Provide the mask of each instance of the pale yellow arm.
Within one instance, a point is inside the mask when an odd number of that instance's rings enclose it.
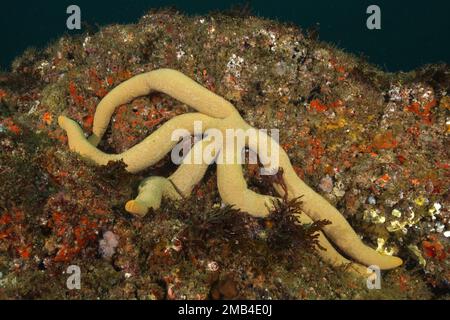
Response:
[[[173,118],[165,123],[148,137],[138,144],[123,153],[115,155],[105,153],[99,150],[88,142],[83,133],[79,125],[74,121],[61,115],[58,119],[60,126],[67,132],[70,149],[91,160],[100,165],[105,165],[112,160],[123,160],[127,167],[127,171],[134,173],[142,170],[158,162],[175,146],[178,141],[171,141],[172,132],[176,129],[184,129],[190,134],[194,134],[194,121],[201,121],[203,131],[216,126],[219,120],[199,113],[187,113]]]
[[[265,145],[261,145],[259,151],[257,140],[249,140],[249,147],[254,150],[271,155],[269,151],[279,152],[279,167],[283,169],[283,179],[288,191],[288,199],[292,199],[302,197],[303,206],[302,209],[313,221],[322,220],[328,220],[332,223],[323,228],[326,235],[348,256],[365,265],[376,265],[383,269],[391,269],[399,266],[403,263],[400,258],[392,256],[384,255],[365,245],[347,221],[337,209],[332,206],[329,202],[303,182],[294,171],[288,156],[278,143],[269,137],[268,139],[269,143]],[[274,186],[278,193],[283,197],[284,191],[279,185],[275,184]],[[266,133],[260,132],[261,136]],[[274,144],[273,149],[271,144]]]
[[[139,187],[138,196],[133,200],[128,201],[125,206],[126,211],[141,217],[145,216],[150,208],[157,209],[160,207],[163,196],[172,200],[181,200],[181,196],[174,187],[171,182],[167,178],[154,176],[146,179],[141,183]]]
[[[86,138],[81,128],[78,123],[71,119],[61,115],[58,119],[59,126],[66,131],[68,139],[69,149],[79,154],[83,157],[88,159],[99,165],[106,165],[110,161],[117,161],[121,159],[121,155],[108,154],[101,151],[94,146],[89,143]]]
[[[335,267],[347,267],[349,271],[357,274],[361,276],[367,276],[367,267],[354,262],[350,261],[337,252],[333,246],[324,235],[321,231],[318,232],[319,236],[318,239],[319,245],[326,250],[319,249],[315,250],[317,251],[324,261]],[[313,223],[312,219],[303,212],[297,216],[297,218],[301,224],[309,224]]]
[[[243,173],[241,164],[237,163],[237,153],[234,157],[235,164],[231,163],[217,164],[217,170],[218,188],[222,199],[226,204],[231,205],[255,217],[267,217],[274,208],[274,201],[278,201],[282,199],[256,193],[248,189]],[[342,256],[335,249],[321,232],[319,232],[319,244],[327,250],[316,250],[325,261],[336,267],[340,267],[347,266],[349,271],[362,275],[366,275],[366,267],[352,262]],[[305,224],[309,224],[313,223],[312,219],[302,212],[297,217],[299,223]],[[232,152],[227,147],[224,154]],[[219,155],[219,158],[224,157],[224,155]]]
[[[237,112],[231,103],[210,91],[180,72],[170,69],[160,69],[135,76],[119,85],[107,94],[101,101],[97,107],[94,117],[93,128],[93,135],[88,139],[92,145],[97,146],[106,131],[115,109],[119,106],[129,102],[138,97],[146,95],[153,91],[163,92],[176,99],[190,106],[200,112],[206,115],[217,118],[224,118],[233,113]]]
[[[133,200],[128,201],[124,209],[131,213],[140,216],[145,216],[150,208],[159,209],[163,196],[172,200],[180,200],[184,197],[188,197],[191,193],[193,189],[201,180],[204,176],[210,163],[205,161],[195,162],[195,155],[201,153],[211,142],[207,140],[201,140],[195,144],[183,160],[182,164],[178,168],[169,178],[159,177],[151,177],[144,180],[139,187],[138,196]]]
[[[211,143],[207,138],[196,143],[183,160],[182,164],[176,170],[169,178],[176,187],[180,194],[184,197],[188,197],[191,193],[194,187],[201,181],[205,174],[211,162],[206,160],[202,157],[199,159],[195,159],[196,154],[202,154],[207,146],[209,146]],[[211,161],[215,159],[212,157]]]
[[[229,162],[226,159],[227,154],[231,154],[232,150],[228,147],[226,147],[219,156],[219,159],[222,158],[222,163],[217,163],[217,180],[219,193],[224,203],[235,207],[255,217],[266,217],[274,207],[274,201],[276,198],[269,196],[259,194],[249,189],[245,180],[242,169],[242,164],[237,163],[237,154],[233,155],[235,163]]]

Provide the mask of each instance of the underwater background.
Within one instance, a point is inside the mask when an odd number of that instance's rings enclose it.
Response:
[[[142,14],[152,8],[156,8],[174,6],[186,14],[205,14],[211,11],[228,10],[237,4],[250,9],[252,14],[285,22],[291,22],[305,29],[318,26],[320,40],[333,43],[339,47],[356,54],[362,53],[369,61],[390,72],[411,70],[424,64],[450,61],[450,44],[449,40],[450,22],[448,15],[450,8],[450,2],[443,0],[421,1],[389,1],[385,0],[369,1],[365,0],[349,1],[246,1],[239,0],[195,1],[135,0],[129,1],[119,0],[113,1],[61,0],[63,1],[17,1],[3,2],[0,14],[0,32],[1,36],[0,53],[0,69],[8,69],[13,59],[30,46],[41,48],[67,32],[76,33],[67,30],[65,23],[67,17],[66,8],[73,3],[81,7],[83,26],[81,32],[85,32],[88,24],[91,27],[114,23],[135,23]],[[367,30],[366,25],[366,8],[372,4],[380,5],[382,15],[382,30]]]

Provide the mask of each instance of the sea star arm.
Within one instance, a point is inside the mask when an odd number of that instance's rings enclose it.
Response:
[[[169,178],[159,177],[151,177],[144,180],[139,187],[138,196],[133,200],[128,201],[124,209],[131,213],[140,216],[145,216],[150,208],[159,209],[163,197],[173,200],[179,200],[190,195],[193,189],[201,180],[204,176],[210,164],[209,162],[203,161],[203,156],[200,163],[195,162],[196,154],[200,154],[206,146],[208,146],[211,142],[204,139],[196,143],[184,158],[182,163],[177,169]]]
[[[376,265],[383,269],[389,269],[397,267],[402,264],[402,260],[397,257],[380,254],[373,249],[365,245],[341,213],[335,208],[325,199],[313,190],[300,179],[294,170],[287,154],[271,137],[266,137],[268,143],[260,144],[255,140],[249,140],[250,148],[255,149],[260,148],[258,151],[264,154],[270,154],[271,150],[276,150],[279,154],[279,167],[283,169],[283,180],[287,188],[288,199],[293,199],[301,196],[303,204],[302,209],[312,220],[327,220],[332,223],[324,227],[323,229],[327,236],[346,254],[352,258],[366,265]],[[279,195],[284,196],[285,191],[279,184],[273,184]],[[260,131],[260,137],[266,134]]]
[[[122,83],[116,87],[103,98],[97,107],[94,117],[93,128],[93,135],[88,139],[92,145],[97,146],[107,129],[111,117],[117,107],[121,105],[129,102],[138,97],[146,95],[153,91],[157,91],[165,93],[174,98],[190,106],[200,112],[206,115],[217,118],[224,118],[232,114],[237,112],[231,103],[202,86],[182,73],[171,69],[159,69],[138,75]]]
[[[174,130],[182,128],[192,135],[194,132],[194,121],[201,121],[203,130],[217,126],[220,120],[198,113],[189,113],[177,116],[169,120],[144,140],[121,154],[107,154],[101,151],[91,144],[86,139],[82,130],[76,122],[66,117],[62,116],[58,118],[59,125],[67,132],[70,149],[91,160],[100,165],[105,165],[110,161],[114,161],[123,160],[127,166],[126,170],[133,173],[140,171],[160,161],[175,145],[179,141],[171,140],[170,138]]]
[[[139,187],[138,196],[133,200],[128,201],[125,206],[126,211],[141,217],[145,216],[150,208],[157,209],[160,207],[162,198],[164,197],[173,200],[181,200],[181,195],[177,191],[174,186],[169,179],[162,177],[152,176],[142,181]]]
[[[298,177],[292,167],[286,154],[282,150],[280,158],[280,164],[285,173],[285,177],[284,181],[288,190],[288,197],[297,197],[302,196],[303,204],[302,210],[315,221],[320,220],[329,220],[331,224],[324,226],[323,230],[330,239],[346,254],[350,257],[366,265],[376,265],[381,269],[389,269],[397,267],[402,264],[402,260],[394,256],[384,255],[365,245],[341,213],[326,200],[307,185]]]
[[[172,183],[173,183],[180,194],[184,197],[188,197],[194,188],[203,178],[209,166],[213,161],[216,155],[214,155],[209,159],[205,159],[202,154],[206,147],[208,147],[212,142],[207,139],[203,139],[195,144],[183,160],[182,164],[177,169],[169,178]],[[201,154],[200,158],[196,157]]]
[[[323,232],[318,231],[318,243],[324,250],[319,249],[315,251],[317,251],[324,261],[335,267],[346,267],[348,271],[364,276],[367,275],[367,267],[364,266],[358,263],[354,263],[343,256],[339,253],[325,236]],[[296,217],[300,223],[305,225],[313,223],[313,220],[303,212]]]
[[[221,162],[217,164],[217,182],[220,195],[224,203],[235,207],[256,217],[266,217],[273,209],[276,198],[269,196],[260,194],[248,189],[243,173],[241,164],[237,162],[238,155],[235,153],[230,156],[234,157],[233,164],[227,161],[225,164],[225,157],[230,154],[233,147],[226,146],[224,150],[217,156],[224,159]]]
[[[266,217],[274,210],[274,201],[280,201],[280,198],[260,194],[248,189],[242,170],[242,166],[237,161],[237,153],[234,156],[234,164],[228,163],[224,164],[217,163],[217,170],[218,188],[222,199],[226,204],[231,205],[255,217]],[[319,245],[326,250],[317,250],[321,257],[327,262],[333,266],[338,267],[346,267],[349,271],[354,272],[360,275],[366,275],[367,268],[357,263],[353,263],[338,253],[322,232],[318,231],[318,238]],[[302,212],[296,216],[300,224],[310,224],[314,221]],[[224,153],[230,152],[229,148],[224,149]],[[219,159],[225,155],[219,154]]]

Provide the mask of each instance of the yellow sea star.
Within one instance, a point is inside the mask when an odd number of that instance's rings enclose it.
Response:
[[[61,115],[58,120],[61,127],[67,132],[70,149],[100,165],[105,165],[110,161],[123,160],[129,172],[138,172],[156,163],[169,153],[177,142],[169,140],[173,130],[183,128],[194,134],[194,121],[202,121],[202,130],[213,128],[223,132],[228,129],[254,129],[245,122],[231,103],[203,87],[177,70],[160,69],[133,77],[116,87],[99,103],[94,117],[93,134],[88,140],[77,122]],[[257,133],[254,137],[247,137],[245,142],[237,147],[241,149],[246,147],[257,152],[260,157],[262,153],[268,155],[273,149],[279,153],[279,168],[283,170],[282,178],[285,188],[275,182],[273,186],[279,195],[292,199],[302,196],[304,214],[299,215],[300,222],[306,224],[319,220],[328,220],[332,223],[324,227],[319,236],[320,245],[327,250],[317,250],[321,257],[334,266],[348,265],[349,269],[366,275],[366,266],[376,265],[381,269],[389,269],[401,266],[402,260],[396,257],[380,254],[364,244],[340,212],[303,182],[296,174],[285,151],[277,143],[263,131],[255,129]],[[135,98],[145,95],[152,91],[159,91],[165,93],[190,106],[199,112],[180,115],[171,119],[140,143],[120,154],[108,154],[101,151],[96,147],[104,134],[116,107],[129,102]],[[189,196],[193,188],[203,177],[210,163],[206,161],[196,164],[192,161],[196,148],[205,148],[214,142],[206,138],[195,144],[176,171],[169,178],[159,177],[151,177],[144,180],[140,186],[137,198],[128,202],[125,207],[128,212],[141,216],[145,215],[149,208],[159,208],[162,196],[175,200]],[[236,160],[217,164],[218,189],[224,203],[234,206],[256,217],[266,217],[274,207],[274,197],[259,194],[248,189],[243,173],[241,164]],[[214,157],[230,155],[236,139],[228,139]],[[327,238],[331,239],[343,253],[361,264],[353,263],[336,251]],[[259,143],[261,139],[268,139],[264,151]]]

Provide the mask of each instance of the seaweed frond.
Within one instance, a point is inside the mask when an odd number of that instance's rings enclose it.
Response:
[[[315,249],[316,247],[322,250],[326,250],[319,244],[319,232],[325,226],[331,223],[327,220],[320,220],[307,224],[301,224],[297,217],[302,214],[303,214],[301,197],[290,200],[285,199],[274,202],[274,209],[270,214],[266,220],[266,225],[269,227],[267,240],[270,247],[277,250],[296,250],[300,247],[306,249]]]
[[[236,209],[231,206],[225,206],[213,208],[209,210],[205,210],[201,212],[194,212],[190,215],[190,219],[186,221],[187,224],[185,229],[181,232],[181,236],[185,239],[189,239],[191,241],[195,241],[205,242],[212,239],[218,239],[222,240],[231,239],[245,231],[246,222],[244,221],[245,215],[238,209]]]

